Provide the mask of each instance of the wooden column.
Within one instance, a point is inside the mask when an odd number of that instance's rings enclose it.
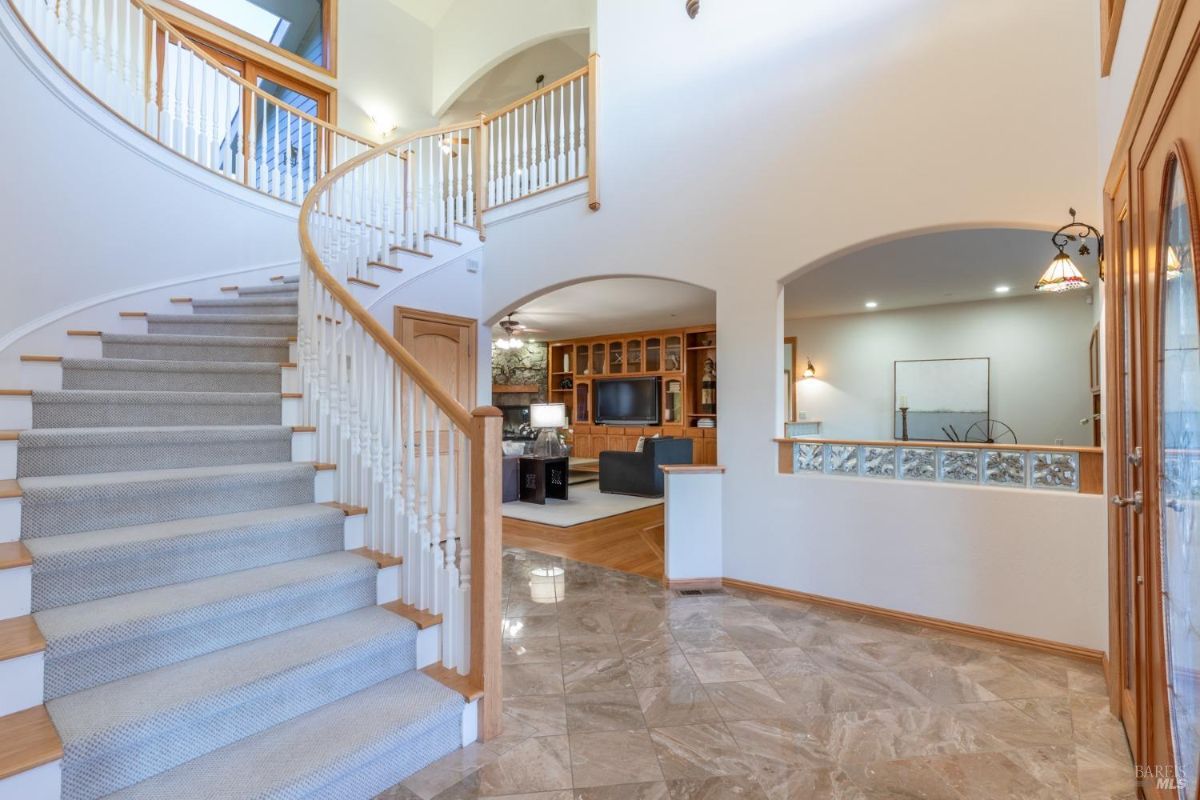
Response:
[[[488,156],[489,152],[488,142],[489,132],[487,114],[479,113],[479,134],[476,138],[475,145],[476,149],[475,158],[476,167],[475,184],[475,221],[481,242],[486,240],[483,213],[487,205],[489,172]]]
[[[598,143],[597,130],[597,107],[598,57],[597,53],[592,53],[588,60],[587,129],[587,163],[589,187],[589,208],[594,211],[600,210],[601,205],[599,200],[598,185],[597,156]]]
[[[501,512],[502,478],[502,412],[494,406],[477,407],[472,413],[475,430],[471,456],[471,548],[471,684],[484,693],[480,701],[479,731],[481,740],[490,740],[500,734],[502,726],[501,644],[502,519]]]

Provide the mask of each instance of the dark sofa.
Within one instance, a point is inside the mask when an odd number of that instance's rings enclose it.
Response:
[[[599,454],[599,488],[602,493],[613,493],[652,497],[661,497],[664,493],[664,476],[659,466],[670,464],[691,464],[693,441],[689,438],[662,437],[645,439],[642,452],[606,451]]]

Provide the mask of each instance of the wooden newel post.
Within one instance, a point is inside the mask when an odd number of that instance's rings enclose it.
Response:
[[[470,466],[472,546],[471,579],[471,682],[473,687],[483,691],[480,707],[479,730],[481,739],[486,741],[500,735],[502,724],[501,648],[502,517],[501,512],[502,484],[502,412],[495,407],[483,406],[472,411],[475,429]]]
[[[489,173],[490,166],[488,160],[490,150],[488,140],[489,133],[487,114],[479,113],[479,134],[476,138],[476,148],[475,159],[476,169],[475,192],[475,205],[476,213],[475,224],[479,232],[480,241],[486,241],[486,236],[483,218],[483,213],[487,206]]]
[[[592,53],[588,60],[587,121],[587,164],[589,184],[589,208],[594,211],[599,210],[601,206],[599,198],[598,175],[598,138],[597,134],[598,84],[598,69],[599,59],[597,53]]]

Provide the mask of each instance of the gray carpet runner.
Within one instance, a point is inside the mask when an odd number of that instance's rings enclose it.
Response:
[[[153,360],[108,357],[99,359],[63,359],[63,389],[94,389],[205,392],[279,392],[281,388],[281,373],[278,363],[249,361]],[[283,357],[287,356],[285,343]]]
[[[415,670],[417,626],[376,605],[377,564],[344,549],[344,512],[314,502],[314,465],[292,462],[292,430],[282,425],[281,369],[296,331],[297,286],[295,277],[192,303],[192,314],[150,314],[147,334],[102,334],[102,359],[64,359],[62,390],[33,392],[33,428],[19,435],[17,469],[22,492],[21,538],[32,556],[32,610],[45,641],[43,694],[63,742],[63,797],[72,800],[103,798],[370,798],[461,745],[462,697]]]
[[[283,336],[233,336],[219,335],[189,336],[169,334],[102,334],[102,356],[107,359],[139,359],[179,361],[236,361],[280,364],[288,361],[289,351],[288,336],[294,336],[294,332]]]

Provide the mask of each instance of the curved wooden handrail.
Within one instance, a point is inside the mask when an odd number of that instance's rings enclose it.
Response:
[[[476,434],[472,414],[437,381],[434,377],[329,271],[319,257],[310,235],[309,219],[321,197],[333,183],[366,162],[419,139],[481,126],[479,122],[452,124],[418,132],[398,140],[377,145],[332,169],[315,184],[304,199],[299,216],[299,237],[303,257],[307,260],[313,273],[325,288],[372,338],[436,404],[465,435],[473,440]]]
[[[160,28],[171,35],[194,55],[246,90],[273,105],[286,107],[290,113],[329,131],[367,146],[374,147],[376,143],[358,136],[302,111],[265,92],[232,70],[191,41],[189,36],[179,31],[167,16],[140,0],[127,0],[130,4],[139,9],[158,24]]]

